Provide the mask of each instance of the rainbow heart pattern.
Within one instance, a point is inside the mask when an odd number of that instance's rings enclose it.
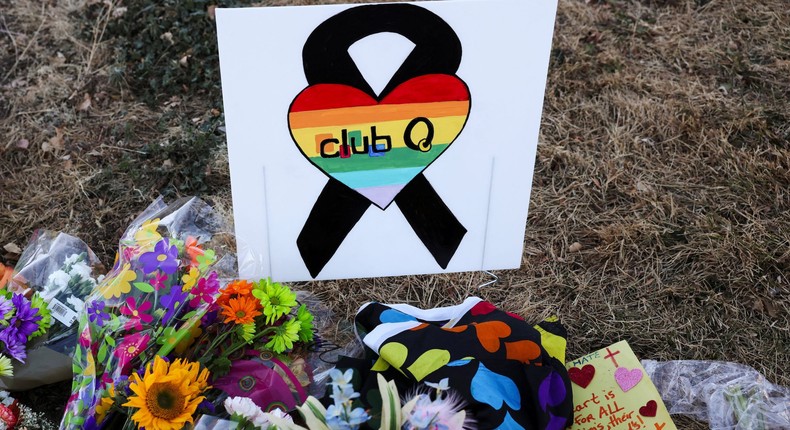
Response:
[[[304,156],[321,171],[361,194],[378,207],[385,209],[405,186],[433,162],[453,143],[464,127],[470,110],[470,95],[465,83],[455,76],[440,74],[429,74],[410,79],[401,84],[379,101],[357,88],[340,84],[316,84],[305,89],[296,97],[289,110],[288,119],[292,138]]]

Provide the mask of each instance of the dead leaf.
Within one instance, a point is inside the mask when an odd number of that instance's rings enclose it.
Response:
[[[72,160],[69,159],[64,161],[63,166],[65,170],[70,170],[73,166],[73,164]]]
[[[650,189],[652,188],[641,181],[638,180],[635,185],[636,190],[640,192],[644,192],[652,190]]]
[[[213,107],[210,112],[213,117],[217,117],[220,116],[221,112],[218,109],[214,108]]]
[[[173,167],[173,162],[169,159],[165,159],[162,165],[162,168],[169,169]]]
[[[171,45],[173,45],[174,44],[173,37],[172,33],[168,31],[159,36],[161,40],[165,41]]]
[[[778,316],[776,305],[771,301],[769,300],[763,299],[763,303],[766,311],[770,317],[775,318]]]
[[[24,149],[28,149],[29,145],[29,141],[28,140],[23,138],[18,141],[17,140],[16,146],[17,148]]]
[[[51,138],[46,142],[42,146],[42,150],[47,151],[53,149],[63,149],[64,145],[64,133],[62,127],[56,127],[56,135]]]
[[[207,9],[207,13],[208,17],[212,20],[215,20],[216,8],[218,7],[215,5],[209,5]]]
[[[583,247],[583,245],[582,244],[578,242],[575,242],[569,246],[568,250],[571,252],[576,252],[580,251]]]
[[[19,246],[14,243],[8,243],[3,247],[5,251],[6,251],[13,254],[21,254],[22,250]]]
[[[90,109],[92,105],[92,100],[90,94],[86,93],[85,92],[83,100],[77,108],[78,111],[86,111]]]
[[[185,55],[179,60],[179,64],[182,66],[187,66],[190,56],[189,55]]]

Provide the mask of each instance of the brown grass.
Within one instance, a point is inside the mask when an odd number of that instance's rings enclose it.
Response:
[[[477,273],[306,283],[298,285],[319,295],[337,314],[337,339],[348,340],[354,311],[365,301],[407,302],[426,307],[458,303],[467,295],[477,295],[534,320],[558,313],[569,330],[569,356],[577,356],[625,338],[640,357],[662,360],[697,359],[736,361],[755,367],[773,382],[790,386],[787,359],[790,355],[790,85],[790,18],[785,0],[609,1],[560,0],[521,270],[497,272],[497,283],[478,289],[492,277]],[[106,42],[89,43],[77,38],[73,14],[82,3],[0,0],[0,208],[0,242],[22,245],[37,227],[63,230],[84,238],[105,259],[111,258],[119,234],[128,221],[157,195],[162,185],[151,179],[107,174],[120,159],[152,142],[164,145],[183,132],[175,119],[162,128],[155,125],[163,111],[175,110],[174,118],[205,117],[208,103],[185,96],[174,105],[151,109],[138,104],[121,87],[108,84],[109,48]],[[226,156],[216,153],[212,159],[208,200],[230,214]],[[80,111],[86,93],[91,97],[91,108]],[[280,1],[276,4],[316,3]]]

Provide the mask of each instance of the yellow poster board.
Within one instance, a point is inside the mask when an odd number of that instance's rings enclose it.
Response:
[[[574,417],[571,430],[677,430],[655,387],[626,341],[622,341],[566,363],[572,387],[574,400]]]

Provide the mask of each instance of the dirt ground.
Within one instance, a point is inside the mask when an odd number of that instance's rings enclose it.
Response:
[[[559,0],[521,269],[496,272],[497,283],[478,289],[492,277],[484,273],[471,273],[306,283],[297,286],[317,293],[334,310],[338,327],[330,336],[345,342],[357,307],[367,301],[405,302],[425,307],[455,304],[474,294],[534,321],[557,313],[569,331],[569,358],[627,339],[639,357],[660,360],[725,360],[751,365],[776,384],[790,385],[790,139],[790,13],[785,0]],[[118,62],[135,44],[120,46],[120,30],[138,21],[130,2],[87,0],[0,0],[0,243],[23,247],[36,228],[58,229],[84,239],[108,265],[124,226],[157,196],[200,195],[229,217],[232,207],[215,57],[202,59],[198,50],[171,51],[153,61],[192,67],[193,62],[205,63],[206,76],[175,87],[176,94],[164,94],[169,86],[131,74],[131,67],[148,60]],[[69,391],[66,383],[18,394],[56,420]],[[210,1],[190,1],[204,16],[210,30]],[[18,255],[7,245],[2,258],[11,263]],[[167,40],[166,29],[152,28],[154,39]],[[681,428],[704,428],[702,424],[680,419]],[[320,3],[277,1],[264,4]]]

